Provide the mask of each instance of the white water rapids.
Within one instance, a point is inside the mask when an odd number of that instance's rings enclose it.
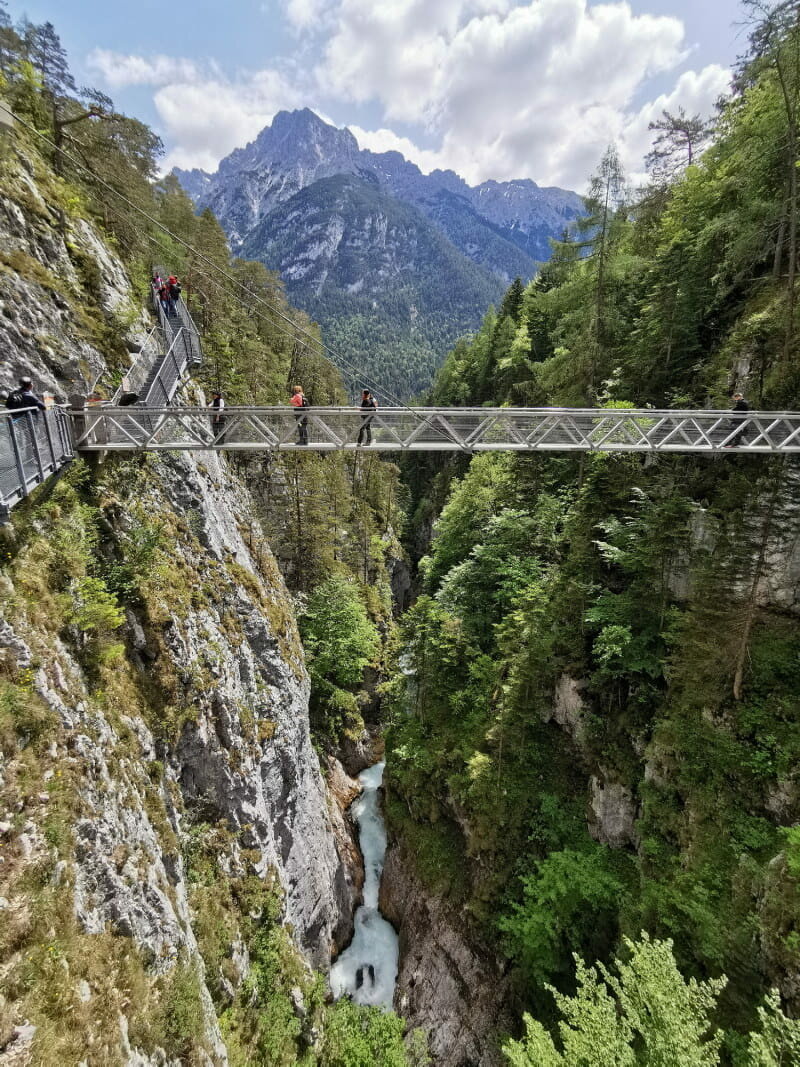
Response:
[[[383,778],[384,762],[379,762],[358,775],[363,791],[350,808],[359,826],[359,842],[364,861],[365,873],[363,904],[357,911],[354,920],[355,931],[351,943],[341,954],[331,968],[330,981],[332,991],[336,999],[348,993],[358,1004],[391,1008],[398,969],[398,937],[392,925],[382,917],[378,909],[379,888],[386,848],[386,833],[377,795]]]

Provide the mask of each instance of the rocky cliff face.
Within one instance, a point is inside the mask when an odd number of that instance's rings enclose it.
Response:
[[[377,153],[361,150],[350,130],[334,128],[308,110],[279,113],[252,143],[224,158],[215,174],[175,171],[197,208],[211,208],[237,251],[281,272],[291,299],[321,323],[332,346],[347,350],[347,358],[395,393],[409,397],[427,388],[439,363],[457,338],[477,329],[483,314],[517,275],[527,281],[550,254],[549,238],[560,238],[572,219],[583,211],[579,196],[559,189],[541,189],[532,182],[488,183],[473,189],[454,172],[436,170],[427,176],[397,152]]]
[[[339,788],[329,793],[308,733],[308,683],[291,600],[259,527],[248,520],[254,506],[222,457],[136,457],[87,468],[80,462],[14,511],[14,529],[3,531],[0,609],[0,1062],[192,1063],[225,1064],[236,1023],[263,994],[244,993],[258,937],[272,937],[270,952],[283,952],[296,982],[313,966],[326,971],[332,954],[348,940],[362,876],[344,810],[353,786],[335,762],[329,771]],[[63,394],[88,385],[107,368],[108,338],[129,337],[111,356],[123,366],[145,324],[124,268],[85,219],[59,219],[35,160],[22,157],[15,194],[0,197],[0,338],[12,357],[3,363],[0,384],[9,385],[25,371],[39,387]]]
[[[397,843],[387,851],[380,893],[380,909],[398,930],[400,938],[400,967],[394,1006],[411,1026],[424,1028],[428,1033],[431,1053],[440,1067],[493,1067],[504,1062],[499,1046],[500,1038],[512,1028],[512,1015],[507,1006],[510,990],[500,965],[482,946],[472,943],[463,917],[447,902],[426,890],[413,871],[413,863]]]
[[[110,363],[125,369],[129,364],[130,354],[139,350],[149,328],[141,314],[122,264],[88,220],[61,213],[56,198],[48,194],[49,176],[36,157],[21,150],[5,163],[7,179],[0,187],[0,345],[5,357],[0,363],[0,388],[8,390],[23,371],[33,378],[39,389],[63,395],[76,390],[87,392],[106,374]]]
[[[418,209],[391,197],[373,180],[340,175],[315,181],[267,214],[245,239],[241,252],[280,272],[292,301],[330,328],[330,341],[338,346],[340,337],[347,341],[347,357],[389,390],[409,396],[429,383],[442,352],[464,333],[477,327],[481,310],[502,297],[503,286],[494,274],[463,256]]]
[[[127,656],[115,664],[116,681],[100,695],[69,635],[63,640],[30,604],[24,578],[3,587],[4,623],[0,638],[4,675],[17,683],[24,678],[52,716],[49,746],[37,769],[36,793],[17,799],[22,751],[5,763],[0,815],[7,839],[0,891],[11,914],[22,914],[35,903],[24,887],[34,868],[46,867],[51,884],[60,887],[64,907],[73,910],[80,935],[115,934],[153,981],[183,965],[196,973],[203,1017],[201,1044],[212,1063],[227,1062],[209,989],[233,995],[247,973],[247,955],[241,933],[231,921],[212,956],[195,927],[208,921],[194,895],[190,855],[199,839],[212,839],[218,879],[282,887],[284,920],[308,962],[323,969],[349,937],[358,884],[357,858],[339,809],[328,795],[309,736],[307,708],[308,686],[290,604],[266,545],[240,519],[249,502],[214,456],[200,467],[191,460],[167,460],[150,466],[140,505],[175,530],[169,553],[170,585],[141,612],[129,610],[124,630]],[[56,850],[47,838],[53,785],[62,773],[69,776],[71,817],[64,829],[72,844]],[[121,501],[107,501],[111,537],[125,539],[136,522]],[[73,995],[100,996],[75,960]],[[120,1021],[115,1048],[122,1046],[127,1026]],[[187,601],[175,587],[190,579]],[[14,956],[3,965],[6,975],[14,973]],[[115,1049],[114,1035],[104,1035],[108,1048]],[[131,1010],[135,1022],[142,1004]]]
[[[560,237],[564,227],[582,211],[582,201],[575,193],[555,188],[541,188],[531,181],[487,182],[473,188],[452,171],[435,170],[427,175],[397,152],[376,153],[360,149],[350,130],[332,127],[308,109],[279,113],[252,143],[226,156],[213,176],[201,171],[174,171],[184,187],[199,206],[212,208],[236,247],[269,212],[317,180],[335,175],[349,175],[374,180],[385,193],[424,212],[468,257],[487,265],[503,279],[531,275],[535,260],[549,258],[549,237]],[[488,261],[486,244],[495,246]]]

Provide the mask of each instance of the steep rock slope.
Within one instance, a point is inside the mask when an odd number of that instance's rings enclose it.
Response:
[[[1,532],[0,625],[0,1062],[203,1063],[245,1062],[241,1033],[255,1002],[276,1032],[300,1035],[310,964],[325,971],[332,953],[348,940],[359,875],[347,823],[327,789],[308,732],[308,681],[289,596],[258,525],[248,521],[254,506],[222,458],[148,457],[75,465],[14,510],[14,527]],[[106,355],[122,368],[146,325],[123,265],[88,220],[60,212],[62,191],[36,157],[20,151],[0,202],[0,321],[10,358],[2,364],[3,385],[24,371],[57,394],[85,388],[106,371]],[[298,987],[293,1001],[285,983]]]
[[[427,887],[414,871],[413,857],[405,853],[401,845],[394,843],[387,852],[381,888],[380,904],[382,913],[398,928],[400,939],[400,966],[395,1001],[396,1008],[412,1026],[424,1027],[429,1036],[429,1046],[436,1063],[444,1067],[460,1067],[464,1064],[493,1067],[504,1062],[499,1047],[500,1038],[510,1031],[513,1025],[513,1016],[508,1007],[510,984],[497,960],[471,936],[458,909]]]
[[[582,199],[574,193],[553,187],[541,187],[529,180],[504,182],[488,181],[472,188],[453,171],[435,170],[427,175],[396,151],[377,153],[361,149],[350,130],[333,127],[308,109],[293,112],[279,112],[254,141],[223,159],[215,175],[198,170],[174,172],[199,208],[210,207],[219,218],[235,248],[271,210],[303,188],[322,178],[343,174],[377,178],[382,189],[399,200],[413,204],[436,223],[461,251],[477,262],[484,262],[483,245],[488,241],[497,247],[490,268],[503,279],[532,273],[535,261],[549,258],[549,238],[560,236],[565,226],[582,211]],[[464,218],[470,218],[469,233],[465,232]],[[443,201],[449,205],[449,212],[442,209]]]
[[[200,171],[174,172],[199,209],[210,208],[222,224],[234,250],[280,270],[293,299],[321,322],[329,342],[348,351],[351,362],[364,367],[396,391],[407,395],[430,384],[432,372],[456,337],[475,330],[486,307],[500,297],[501,287],[517,276],[529,278],[550,254],[549,239],[558,237],[583,208],[578,195],[558,189],[541,189],[532,181],[489,183],[473,188],[451,170],[426,175],[396,152],[377,153],[361,150],[350,130],[333,127],[308,110],[279,113],[252,143],[225,158],[213,176]],[[385,244],[382,226],[363,228],[357,239],[359,275],[353,279],[353,242],[343,239],[342,204],[330,191],[335,178],[339,189],[370,188],[376,211],[388,218],[402,216],[415,252],[405,266],[417,275],[417,290],[408,308],[406,298],[378,285],[363,305],[353,298],[363,290],[365,300],[371,281],[385,273]],[[325,270],[322,281],[310,260]]]
[[[130,354],[139,350],[149,326],[142,318],[122,264],[87,218],[60,210],[63,194],[36,154],[26,152],[20,144],[12,160],[6,160],[0,192],[0,345],[5,357],[0,363],[0,388],[9,389],[22,371],[35,378],[38,388],[64,394],[74,390],[87,391],[113,366],[127,367]]]

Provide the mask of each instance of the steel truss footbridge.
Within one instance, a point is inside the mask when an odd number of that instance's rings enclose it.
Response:
[[[779,454],[800,452],[800,412],[740,412],[704,410],[385,407],[367,411],[354,407],[227,407],[222,414],[211,409],[185,406],[178,401],[179,389],[202,359],[199,333],[182,299],[163,304],[154,297],[155,325],[109,403],[86,404],[86,397],[73,396],[70,404],[46,410],[0,411],[0,522],[6,521],[11,507],[81,452],[96,453],[151,451],[369,451],[391,452],[434,451],[472,453],[493,450],[524,452],[623,452],[729,454],[734,453]]]
[[[295,450],[458,451],[470,453],[494,450],[525,452],[548,451],[686,453],[738,452],[763,454],[800,452],[800,412],[738,412],[707,410],[501,408],[384,408],[365,416],[359,408],[334,407],[294,409],[287,406],[270,407],[228,407],[220,420],[207,408],[177,407],[102,407],[71,413],[75,447],[82,451],[195,450]]]

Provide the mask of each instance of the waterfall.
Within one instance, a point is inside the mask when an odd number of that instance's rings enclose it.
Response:
[[[331,968],[330,981],[333,994],[338,998],[348,993],[358,1004],[391,1007],[398,970],[398,938],[393,926],[381,916],[378,906],[379,889],[386,848],[386,832],[379,805],[378,792],[383,778],[384,762],[379,762],[358,775],[363,790],[350,809],[359,827],[359,842],[364,861],[365,873],[363,905],[357,910],[354,921],[355,931],[350,945],[344,950]]]

